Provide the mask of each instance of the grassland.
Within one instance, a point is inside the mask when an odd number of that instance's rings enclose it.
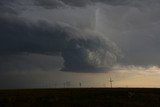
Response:
[[[156,88],[66,88],[62,89],[26,89],[6,90],[0,90],[0,107],[160,107],[160,89]]]

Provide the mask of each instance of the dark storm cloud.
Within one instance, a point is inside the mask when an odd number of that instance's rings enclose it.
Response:
[[[1,59],[5,54],[5,58],[12,59],[9,55],[22,55],[25,53],[34,54],[38,54],[56,56],[61,56],[63,59],[63,66],[61,70],[70,71],[96,71],[104,69],[110,69],[117,61],[123,65],[139,65],[143,66],[154,65],[160,65],[159,52],[160,54],[159,47],[159,33],[159,16],[159,6],[160,2],[157,0],[88,0],[79,0],[81,1],[73,0],[27,0],[29,1],[21,0],[23,1],[17,0],[14,1],[10,0],[2,0],[0,3],[0,51]],[[115,41],[118,46],[122,51],[124,57],[121,61],[119,58],[121,56],[120,51],[115,44],[109,40]],[[94,23],[98,28],[93,28]],[[1,65],[3,65],[4,61],[0,61]],[[79,7],[77,8],[67,8],[69,7]],[[27,19],[19,19],[23,17]],[[60,22],[62,24],[54,24]],[[87,8],[90,6],[91,4],[91,8]],[[92,12],[96,13],[90,14]],[[18,12],[21,11],[21,14]],[[85,10],[87,11],[85,14]],[[98,33],[95,32],[102,32]]]
[[[23,20],[6,18],[1,17],[0,20],[0,35],[1,33],[0,40],[0,54],[1,56],[6,55],[16,55],[26,53],[34,53],[38,54],[55,55],[61,55],[64,61],[64,68],[61,70],[68,71],[80,71],[78,72],[87,71],[91,71],[103,68],[105,68],[103,69],[110,68],[114,62],[115,63],[119,57],[119,51],[117,47],[112,43],[108,40],[106,39],[102,36],[92,32],[87,31],[89,32],[82,33],[79,29],[75,29],[70,26],[66,25],[60,25],[58,24],[53,26],[43,21],[41,22],[36,23],[24,22]]]

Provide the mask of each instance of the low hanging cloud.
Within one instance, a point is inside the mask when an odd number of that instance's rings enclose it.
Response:
[[[114,63],[115,63],[120,56],[120,52],[116,45],[108,40],[104,36],[92,31],[83,31],[79,29],[76,29],[68,25],[55,24],[54,26],[50,25],[47,23],[43,21],[36,23],[25,22],[15,18],[13,22],[10,18],[1,18],[0,21],[1,28],[0,32],[1,36],[0,37],[0,48],[1,50],[0,55],[14,55],[26,53],[30,53],[54,55],[58,55],[62,57],[64,61],[64,68],[62,68],[62,70],[67,71],[80,71],[78,72],[86,71],[90,72],[91,71],[104,69],[108,69]]]
[[[1,71],[7,71],[7,67],[3,67],[9,65],[10,71],[16,64],[11,63],[17,60],[23,62],[27,60],[26,54],[30,54],[33,57],[37,56],[46,58],[53,56],[60,60],[62,64],[60,64],[59,68],[64,71],[81,72],[92,72],[110,70],[116,64],[124,65],[147,66],[160,66],[160,60],[159,55],[160,51],[159,48],[160,40],[159,36],[160,20],[159,21],[160,3],[158,0],[110,0],[83,0],[79,1],[73,0],[27,0],[1,0],[0,3],[0,56],[0,66]],[[52,61],[50,61],[48,66],[43,66],[42,68],[54,69],[57,65],[54,67],[55,63],[53,60],[53,67],[49,67]],[[23,60],[19,60],[20,57],[13,58],[13,56],[22,56],[26,58]],[[32,67],[28,66],[31,68],[36,64],[34,62]],[[17,66],[21,66],[18,62]],[[38,68],[38,63],[35,67]],[[47,65],[47,61],[45,59],[46,65]]]

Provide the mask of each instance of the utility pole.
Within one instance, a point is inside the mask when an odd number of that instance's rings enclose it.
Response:
[[[82,84],[80,81],[79,86],[81,89]]]
[[[111,88],[112,88],[112,85],[113,81],[110,76],[110,80],[109,80]]]

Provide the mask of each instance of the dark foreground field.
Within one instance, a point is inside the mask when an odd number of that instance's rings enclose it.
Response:
[[[36,89],[16,90],[0,90],[0,107],[160,107],[160,89],[138,88],[68,88],[64,89]]]

